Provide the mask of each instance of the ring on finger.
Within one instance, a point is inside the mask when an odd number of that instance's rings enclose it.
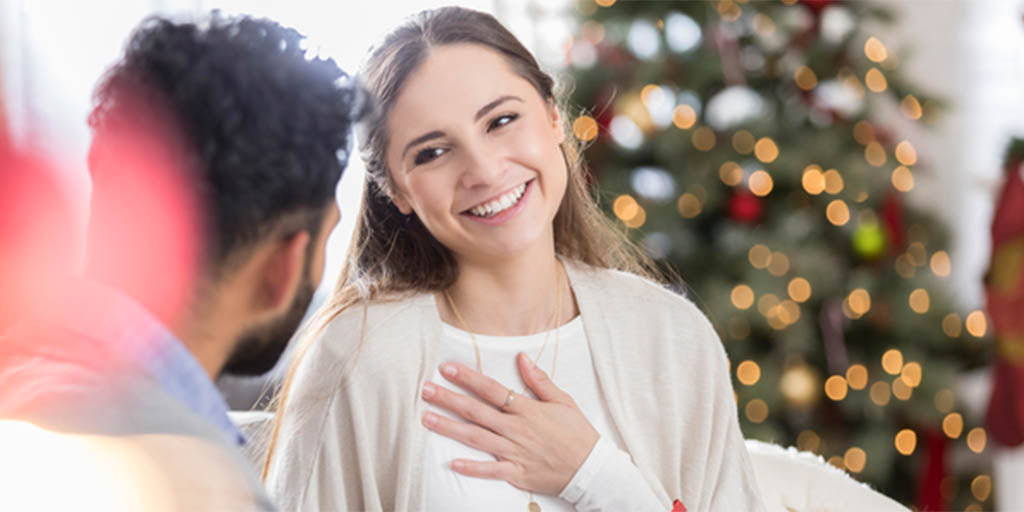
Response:
[[[508,393],[504,402],[501,407],[501,409],[507,411],[512,404],[516,394],[512,389],[509,389]]]

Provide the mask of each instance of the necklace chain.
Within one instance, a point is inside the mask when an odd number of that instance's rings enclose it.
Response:
[[[547,331],[542,346],[534,360],[535,364],[539,364],[540,360],[549,342],[551,330],[555,330],[555,339],[553,359],[549,378],[554,381],[557,364],[559,344],[559,314],[562,307],[563,296],[562,281],[561,283],[562,272],[559,272],[556,288],[556,302],[552,317],[553,329]],[[462,317],[447,289],[443,291],[447,302],[461,326],[469,335],[473,345],[476,362],[476,370],[483,374],[481,352],[475,336]],[[529,491],[529,502],[527,510],[531,512],[541,512],[541,508],[534,499],[533,493]],[[559,264],[556,269],[561,269]]]

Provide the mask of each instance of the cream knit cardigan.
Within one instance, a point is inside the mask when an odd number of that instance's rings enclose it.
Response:
[[[419,397],[420,390],[440,362],[437,355],[442,325],[432,293],[350,308],[332,322],[303,358],[291,389],[266,485],[281,510],[423,510],[424,487],[424,453],[426,430],[419,421],[426,405]],[[740,432],[726,355],[709,321],[690,301],[640,277],[616,271],[595,269],[567,261],[566,268],[579,307],[601,390],[608,402],[610,416],[635,464],[669,511],[673,500],[680,499],[690,512],[710,510],[737,511],[763,510],[752,466]]]

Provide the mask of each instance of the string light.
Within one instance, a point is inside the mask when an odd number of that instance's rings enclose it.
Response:
[[[677,203],[677,209],[681,216],[688,219],[696,218],[702,211],[702,204],[699,198],[692,193],[688,192],[681,195]]]
[[[745,360],[737,366],[737,370],[736,371],[738,380],[743,384],[747,386],[752,386],[757,383],[761,376],[761,370],[758,364],[751,360]]]
[[[847,469],[854,473],[860,473],[864,468],[866,464],[866,452],[860,448],[855,446],[850,448],[845,452],[843,460]]]
[[[885,60],[888,56],[888,52],[884,44],[873,36],[868,38],[865,43],[864,50],[866,57],[873,62],[879,63]]]
[[[892,392],[893,396],[900,400],[905,401],[909,400],[911,398],[913,390],[901,377],[893,381],[892,386]]]
[[[808,194],[815,195],[821,194],[826,189],[826,182],[821,167],[813,164],[806,167],[802,176],[802,186]]]
[[[930,260],[930,267],[935,275],[939,277],[948,277],[951,272],[951,262],[948,253],[940,250],[933,254]]]
[[[730,295],[733,306],[740,310],[748,310],[753,304],[755,296],[753,290],[747,285],[741,284],[734,287]]]
[[[808,430],[803,430],[797,437],[797,448],[802,451],[817,452],[821,446],[821,438],[814,431]]]
[[[927,262],[927,252],[924,246],[921,242],[912,242],[908,248],[907,253],[910,258],[912,263],[916,266],[924,266]]]
[[[771,261],[768,268],[769,273],[777,277],[781,277],[789,271],[790,265],[789,259],[783,252],[773,252],[772,254]]]
[[[677,127],[683,130],[690,129],[696,123],[697,117],[696,112],[692,106],[683,104],[675,107],[673,111],[673,124]]]
[[[754,399],[746,404],[745,411],[746,415],[749,420],[754,423],[761,423],[766,420],[769,414],[769,410],[767,405],[762,399]]]
[[[757,269],[764,269],[769,266],[771,259],[772,251],[767,247],[761,244],[756,244],[748,251],[748,259],[752,266]]]
[[[580,141],[589,141],[595,138],[598,133],[598,124],[592,117],[585,115],[576,119],[573,124],[573,133]]]
[[[985,429],[981,427],[975,427],[969,431],[966,440],[969,449],[975,453],[981,453],[985,449],[987,442],[987,435]]]
[[[602,7],[610,7],[616,3],[616,0],[595,0],[595,2],[598,5]]]
[[[920,102],[912,95],[906,95],[900,103],[901,112],[907,117],[912,120],[919,120],[922,116],[922,108]]]
[[[909,303],[910,307],[915,313],[922,314],[927,313],[930,308],[930,298],[927,290],[921,288],[917,288],[910,293],[909,298]]]
[[[988,500],[992,489],[992,481],[990,476],[986,474],[982,474],[975,477],[972,481],[970,486],[973,496],[979,501],[984,502]]]
[[[731,161],[727,161],[720,166],[719,175],[723,183],[730,186],[735,186],[741,183],[743,176],[743,169],[736,163]]]
[[[630,228],[638,228],[642,227],[645,223],[646,219],[646,212],[644,208],[640,207],[639,208],[636,215],[630,219],[624,221],[625,225]]]
[[[838,195],[844,188],[844,181],[840,173],[835,169],[830,169],[823,174],[823,176],[825,183],[825,192],[831,195]]]
[[[740,130],[733,135],[732,142],[733,147],[737,153],[744,155],[750,154],[754,149],[756,140],[752,133],[746,130]]]
[[[789,282],[787,289],[787,291],[790,297],[795,301],[799,303],[806,302],[811,297],[812,291],[810,283],[804,277],[796,277]]]
[[[707,152],[714,148],[717,142],[717,139],[714,131],[707,127],[699,127],[693,133],[691,139],[693,146],[700,151]]]
[[[861,364],[854,364],[849,367],[846,372],[846,378],[850,388],[856,390],[862,390],[867,386],[868,378],[868,372],[865,366]]]
[[[772,178],[765,170],[759,170],[752,173],[748,181],[748,187],[753,194],[759,197],[765,197],[774,189],[774,183]]]
[[[943,332],[950,338],[956,338],[960,337],[962,333],[961,320],[959,314],[953,312],[948,314],[943,318],[942,325]]]
[[[915,184],[912,172],[906,167],[902,166],[898,166],[893,172],[891,176],[891,182],[896,190],[903,192],[909,192],[913,189]]]
[[[818,82],[816,75],[813,70],[806,66],[801,66],[794,72],[794,80],[797,86],[802,90],[809,91],[815,88]]]
[[[779,150],[777,145],[770,137],[764,137],[758,140],[754,148],[755,157],[763,163],[770,163],[776,160],[779,155]]]
[[[848,386],[846,380],[841,376],[837,375],[833,375],[826,380],[824,387],[826,396],[834,401],[840,401],[846,398],[848,391]]]
[[[912,166],[917,163],[917,159],[918,159],[916,151],[912,144],[908,141],[904,140],[897,145],[895,149],[895,156],[898,161],[905,166]]]
[[[876,93],[880,93],[885,91],[888,85],[884,74],[876,68],[872,68],[865,74],[865,83],[868,89]]]
[[[844,201],[840,199],[836,199],[829,203],[826,210],[826,216],[830,223],[837,226],[845,225],[850,220],[850,214],[849,209]]]
[[[966,322],[966,329],[969,334],[977,338],[984,337],[987,331],[987,323],[985,315],[982,311],[976,310],[967,315]]]
[[[855,140],[862,145],[866,145],[875,140],[875,133],[872,124],[866,120],[861,120],[854,125],[853,132]]]
[[[875,167],[880,167],[886,163],[887,157],[885,150],[877,141],[870,141],[865,148],[865,158],[868,163]]]
[[[620,220],[627,221],[637,216],[640,210],[640,206],[634,198],[627,194],[617,196],[613,203],[613,211]]]
[[[896,435],[894,439],[894,444],[898,452],[903,455],[908,456],[912,454],[916,448],[917,438],[916,433],[910,429],[901,429]]]
[[[763,295],[757,302],[758,311],[764,316],[769,317],[772,311],[780,302],[777,296],[770,293],[768,293]]]
[[[913,361],[905,363],[900,375],[901,380],[911,388],[916,388],[921,384],[923,377],[923,369],[919,362]]]
[[[943,420],[942,427],[944,434],[951,439],[958,439],[962,433],[964,424],[961,414],[953,412],[946,415]]]
[[[872,402],[881,407],[887,405],[890,401],[890,388],[888,384],[882,381],[873,383],[869,391],[870,398]]]
[[[871,297],[867,290],[863,288],[859,288],[852,291],[848,296],[846,301],[851,311],[857,316],[861,316],[867,313],[871,307]]]
[[[894,348],[886,351],[883,355],[881,360],[883,369],[885,372],[891,375],[899,375],[903,366],[903,356],[900,350]]]

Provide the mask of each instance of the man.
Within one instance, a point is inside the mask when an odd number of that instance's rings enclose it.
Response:
[[[94,136],[88,162],[93,183],[86,279],[69,279],[56,297],[35,308],[0,341],[0,416],[10,436],[0,435],[9,446],[58,436],[62,443],[93,448],[64,450],[50,468],[85,467],[75,478],[46,483],[54,496],[90,477],[120,500],[126,487],[143,494],[142,507],[157,510],[244,510],[273,508],[237,447],[246,441],[227,417],[227,406],[212,381],[221,373],[260,374],[272,368],[301,319],[323,271],[325,241],[339,217],[333,194],[349,155],[351,124],[362,114],[362,97],[332,60],[307,59],[300,34],[270,21],[247,18],[226,19],[216,14],[203,24],[179,23],[157,18],[146,20],[131,37],[122,59],[107,72],[97,89],[90,122]],[[21,490],[36,508],[51,496],[31,493],[32,475],[25,475]],[[93,465],[88,457],[98,452],[118,459]],[[127,477],[140,480],[127,487],[117,482]]]

